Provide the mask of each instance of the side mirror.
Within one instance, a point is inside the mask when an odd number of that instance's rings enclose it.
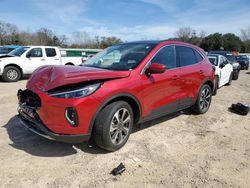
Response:
[[[224,62],[220,64],[219,67],[222,68],[225,66]]]
[[[27,58],[30,58],[31,56],[30,52],[29,54],[28,52],[26,55]]]
[[[160,74],[165,72],[166,68],[166,66],[162,64],[154,63],[152,63],[147,70],[147,73],[152,74]]]

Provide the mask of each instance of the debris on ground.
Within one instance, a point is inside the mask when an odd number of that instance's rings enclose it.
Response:
[[[230,110],[237,113],[241,115],[247,115],[249,112],[249,106],[241,103],[236,103],[238,104],[232,104],[232,107],[231,105]]]
[[[122,163],[120,163],[117,167],[112,170],[111,174],[113,174],[115,176],[120,175],[126,170],[124,164]]]

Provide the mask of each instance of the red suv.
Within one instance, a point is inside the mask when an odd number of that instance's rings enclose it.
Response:
[[[207,112],[211,103],[212,93],[214,86],[214,70],[203,50],[198,47],[185,43],[173,41],[145,41],[141,42],[131,42],[112,46],[99,53],[87,61],[81,66],[77,67],[71,66],[44,66],[36,70],[28,81],[26,91],[19,90],[18,94],[19,102],[19,117],[22,124],[35,133],[47,138],[60,141],[74,143],[87,141],[92,134],[97,145],[109,151],[114,151],[122,147],[127,141],[131,132],[133,125],[139,123],[187,108],[192,107],[194,111],[200,114]]]

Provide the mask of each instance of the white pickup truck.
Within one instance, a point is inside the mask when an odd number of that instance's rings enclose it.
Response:
[[[82,62],[82,57],[62,57],[61,54],[61,49],[57,47],[45,46],[27,46],[23,47],[20,47],[16,49],[8,54],[0,57],[0,75],[4,81],[9,82],[13,82],[17,81],[25,75],[33,74],[32,73],[33,71],[39,67],[45,65],[80,65]]]

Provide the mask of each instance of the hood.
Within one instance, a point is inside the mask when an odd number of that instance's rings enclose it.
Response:
[[[14,57],[15,57],[15,56],[8,54],[0,54],[0,58],[1,58]]]
[[[43,66],[34,71],[34,72],[27,83],[27,88],[33,91],[48,91],[55,88],[66,85],[75,84],[83,82],[98,80],[102,80],[120,78],[128,77],[130,75],[130,71],[114,71],[102,69],[88,67],[80,66]]]

